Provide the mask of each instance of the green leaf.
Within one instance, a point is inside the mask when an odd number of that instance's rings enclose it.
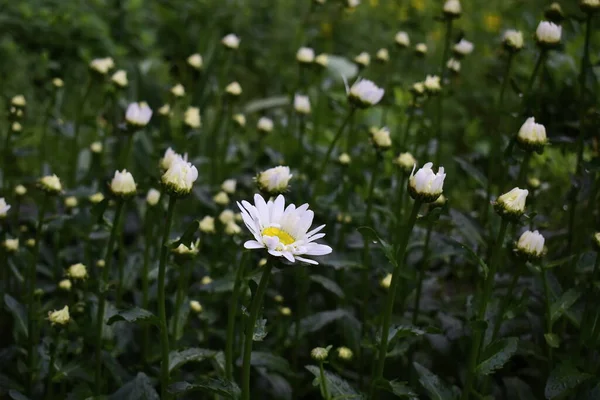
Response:
[[[266,326],[267,320],[262,318],[259,318],[258,320],[257,318],[254,328],[252,341],[261,341],[266,337],[268,333],[266,329]]]
[[[334,398],[353,399],[364,399],[364,396],[351,386],[348,382],[337,375],[328,371],[324,371],[324,373],[330,395]],[[308,365],[304,367],[315,376],[315,378],[312,385],[316,387],[320,385],[320,370],[318,366],[312,365]]]
[[[231,399],[236,399],[240,397],[241,393],[240,389],[235,382],[218,379],[208,378],[202,378],[197,382],[193,383],[183,382],[178,382],[173,384],[168,387],[168,393],[178,396],[197,391],[218,395]]]
[[[127,383],[109,397],[109,400],[160,400],[159,396],[154,388],[150,379],[146,374],[140,372],[133,380]]]
[[[377,232],[373,229],[369,227],[359,227],[358,230],[361,234],[365,242],[368,240],[373,240],[369,236],[373,236],[380,245],[386,257],[394,267],[398,265],[397,260],[396,254],[393,246],[380,237]]]
[[[456,393],[441,381],[439,377],[417,362],[413,362],[413,365],[419,376],[419,381],[429,395],[432,400],[451,400],[457,398]]]
[[[185,246],[189,247],[194,240],[194,235],[199,228],[199,220],[192,220],[187,226],[183,233],[179,239],[174,241],[170,246],[172,249],[177,248],[181,243]]]
[[[187,363],[192,362],[199,362],[204,360],[215,356],[216,352],[212,350],[208,349],[198,348],[187,348],[189,349],[171,351],[169,354],[169,361],[168,363],[170,372],[178,368]]]
[[[120,321],[124,321],[132,323],[145,323],[158,324],[159,321],[157,317],[149,311],[138,307],[134,307],[126,310],[120,310],[108,319],[107,325],[111,325],[116,322]]]
[[[104,218],[104,214],[108,207],[110,198],[106,197],[99,203],[93,205],[91,209],[91,213],[95,218],[95,223],[101,225],[105,222]]]
[[[436,330],[431,330],[429,329],[425,330],[412,325],[397,325],[390,328],[388,332],[388,347],[393,347],[393,343],[398,340],[408,337],[417,337],[422,336],[427,333],[440,333]],[[381,337],[379,334],[377,337],[377,343],[381,343]]]
[[[569,364],[561,364],[552,371],[546,383],[544,394],[545,394],[546,399],[552,399],[561,398],[573,392],[573,389],[577,388],[582,383],[592,377],[592,375],[586,373],[582,373],[573,366]]]
[[[343,291],[341,288],[336,282],[328,278],[321,275],[311,275],[310,278],[313,281],[318,283],[322,286],[327,290],[331,292],[341,298],[345,297]]]
[[[358,73],[358,68],[355,63],[342,56],[328,55],[327,71],[329,76],[333,79],[338,81],[338,82],[345,78],[346,80],[350,80],[355,77]]]
[[[553,333],[545,333],[544,336],[545,340],[548,345],[549,346],[553,348],[558,348],[560,345],[560,340],[559,336]]]
[[[480,375],[488,375],[503,367],[505,363],[509,361],[516,351],[518,346],[518,339],[514,337],[498,340],[491,343],[486,347],[481,356],[482,360],[476,368],[476,373]]]
[[[473,244],[479,243],[480,244],[485,245],[486,243],[482,236],[482,230],[481,226],[477,224],[477,222],[470,217],[460,212],[455,209],[451,208],[449,213],[453,223],[456,226],[457,230],[465,239]]]
[[[264,367],[268,370],[281,373],[288,376],[292,371],[289,362],[284,358],[271,353],[258,351],[253,351],[251,354],[251,365],[255,367]]]
[[[11,399],[16,400],[30,400],[29,398],[18,391],[16,390],[12,389],[9,391],[9,395]]]
[[[481,268],[482,276],[483,274],[483,279],[486,279],[489,271],[488,267],[484,260],[479,257],[471,248],[464,244],[450,237],[445,238],[449,243],[457,246],[467,251],[468,254],[478,263]]]
[[[52,378],[52,382],[59,382],[63,380],[63,379],[76,378],[77,374],[82,372],[81,365],[76,362],[72,361],[64,365],[60,365]]]
[[[376,384],[377,387],[392,393],[398,397],[407,399],[412,400],[419,400],[418,396],[405,382],[393,381],[388,381],[383,379],[379,379]]]
[[[308,316],[304,318],[300,321],[300,334],[303,335],[307,333],[315,332],[321,329],[325,326],[347,315],[347,311],[341,309],[337,309],[332,311],[324,311]],[[295,324],[293,324],[288,331],[290,335],[295,334]]]
[[[577,300],[580,296],[582,294],[574,289],[569,289],[568,291],[564,292],[561,296],[556,302],[552,304],[551,309],[551,316],[552,322],[557,321]]]
[[[244,108],[244,113],[248,114],[260,111],[266,109],[280,107],[285,106],[289,104],[289,96],[277,96],[264,99],[255,100],[248,103],[246,105]]]
[[[470,163],[464,159],[460,157],[454,157],[454,159],[465,172],[471,177],[483,188],[487,188],[488,184],[487,178],[474,166]]]
[[[28,336],[28,318],[26,312],[25,306],[21,304],[11,296],[9,294],[5,294],[4,299],[6,306],[13,316],[16,324],[17,330],[21,332],[24,336]]]

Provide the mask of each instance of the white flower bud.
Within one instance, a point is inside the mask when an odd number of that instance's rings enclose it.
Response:
[[[240,84],[236,81],[235,81],[231,83],[225,88],[226,93],[232,96],[237,96],[241,95],[242,91],[242,88]]]
[[[278,294],[276,295],[275,295],[273,299],[274,299],[275,302],[279,303],[283,303],[284,299],[284,297],[282,295]]]
[[[245,127],[246,123],[246,118],[244,114],[239,113],[234,115],[233,116],[232,118],[234,122],[235,122],[241,127]]]
[[[524,41],[522,32],[517,30],[510,29],[505,32],[503,38],[503,43],[506,48],[511,51],[518,51],[522,49],[524,45]]]
[[[495,206],[496,211],[502,216],[517,218],[521,216],[524,212],[525,208],[526,200],[528,194],[528,190],[515,187],[510,191],[498,197]]]
[[[185,94],[185,89],[183,85],[178,83],[170,89],[171,93],[176,97],[183,97]]]
[[[3,247],[5,248],[7,252],[12,253],[17,252],[19,248],[19,239],[5,239],[3,243]]]
[[[265,133],[270,133],[273,129],[274,125],[272,120],[269,118],[265,117],[261,117],[258,121],[257,126],[258,131]]]
[[[32,248],[34,247],[36,243],[35,239],[31,238],[29,239],[27,239],[25,244],[26,244],[27,247]]]
[[[201,69],[203,65],[203,60],[201,55],[197,53],[190,55],[187,59],[187,63],[193,68],[197,70]]]
[[[60,78],[57,77],[52,79],[52,85],[56,88],[62,88],[64,85],[64,81]]]
[[[294,108],[297,113],[302,114],[309,114],[311,111],[311,107],[310,100],[308,96],[301,95],[299,94],[295,94],[294,99]]]
[[[214,218],[209,216],[205,216],[199,223],[199,228],[201,232],[206,233],[215,233],[215,222]]]
[[[417,163],[416,159],[414,157],[411,153],[407,152],[403,153],[401,153],[394,161],[394,163],[398,165],[401,168],[407,173],[412,171],[415,167]]]
[[[409,178],[409,188],[411,196],[415,199],[428,203],[433,202],[443,193],[443,186],[446,175],[443,167],[439,167],[437,174],[432,171],[433,162],[427,163],[415,173],[414,172],[415,166]]]
[[[102,142],[98,141],[97,141],[90,143],[90,151],[95,154],[99,154],[102,153],[103,149],[103,145]]]
[[[426,89],[424,83],[425,82],[416,82],[411,86],[410,91],[416,96],[420,96],[424,94]]]
[[[183,157],[181,155],[177,153],[169,147],[165,152],[163,156],[160,161],[160,167],[164,170],[170,169],[169,168],[173,162],[175,160],[179,157]],[[186,159],[186,157],[183,158]]]
[[[367,108],[375,105],[380,102],[383,97],[385,91],[374,84],[371,80],[359,79],[349,88],[346,85],[346,92],[351,103],[360,108]]]
[[[86,279],[88,275],[86,266],[81,263],[77,263],[70,266],[67,270],[67,274],[70,278],[75,279],[82,280]]]
[[[222,183],[221,188],[224,191],[229,194],[233,194],[236,190],[237,182],[235,179],[227,179]]]
[[[200,111],[198,107],[188,107],[184,115],[184,120],[185,124],[191,128],[196,129],[200,127],[201,125],[201,120]]]
[[[16,121],[11,124],[11,130],[14,132],[21,132],[22,130],[22,126],[18,121],[17,123]]]
[[[319,54],[319,55],[315,57],[314,62],[315,63],[324,68],[325,68],[328,66],[329,62],[329,56],[326,54]]]
[[[560,43],[562,31],[562,27],[551,22],[541,21],[538,26],[536,30],[536,40],[540,46],[551,47],[556,45]]]
[[[387,63],[389,60],[390,59],[389,52],[386,48],[382,48],[377,51],[376,56],[377,60],[383,63]]]
[[[384,127],[380,129],[374,128],[370,131],[372,141],[375,147],[380,150],[385,150],[389,149],[392,145],[389,128]]]
[[[219,191],[213,198],[213,200],[216,204],[220,205],[224,205],[222,206],[229,204],[230,200],[229,197],[226,192],[222,191]]]
[[[211,277],[207,275],[208,276],[204,276],[201,280],[201,284],[204,285],[210,285],[213,281]]]
[[[360,0],[346,0],[346,4],[347,8],[351,10],[357,8],[360,4]]]
[[[291,316],[292,312],[290,308],[288,307],[281,306],[280,308],[279,306],[279,313],[283,316]]]
[[[395,38],[394,37],[395,42],[399,47],[404,48],[410,46],[410,39],[408,33],[403,31],[399,31],[401,32],[396,33]]]
[[[308,64],[313,62],[315,57],[314,50],[311,48],[306,47],[302,47],[300,48],[299,48],[296,54],[296,60],[300,63]]]
[[[324,361],[328,356],[328,349],[326,348],[321,347],[317,347],[311,350],[311,356],[314,360],[319,361]]]
[[[146,198],[146,202],[151,206],[156,206],[160,200],[161,194],[157,189],[151,188],[148,192]]]
[[[27,189],[22,185],[20,184],[15,187],[14,192],[17,196],[23,196],[27,194]],[[0,205],[0,210],[2,207],[0,203]]]
[[[7,214],[11,207],[11,206],[7,204],[5,198],[1,197],[3,198],[0,198],[0,218],[5,218]]]
[[[15,95],[11,100],[11,105],[19,108],[23,108],[25,107],[27,103],[25,98],[24,95],[20,94],[19,95]]]
[[[260,190],[271,195],[279,194],[285,192],[288,188],[289,182],[293,176],[290,172],[290,168],[286,166],[277,166],[264,171],[258,174],[258,175],[255,179]]]
[[[62,290],[66,291],[70,291],[72,287],[72,282],[68,279],[64,279],[59,282],[58,287]]]
[[[161,179],[162,182],[172,195],[185,195],[191,192],[193,184],[198,177],[198,172],[195,166],[183,159],[182,157],[178,156],[171,163],[171,164],[167,170],[163,175]]]
[[[390,273],[388,273],[385,277],[380,280],[380,286],[385,289],[388,289],[391,285],[392,278],[392,274]]]
[[[453,52],[458,56],[465,56],[471,54],[474,48],[474,47],[473,43],[463,38],[459,42],[455,44],[453,48]]]
[[[222,38],[221,42],[226,48],[234,50],[239,48],[240,40],[240,38],[236,35],[232,33],[231,33]]]
[[[580,3],[580,7],[584,12],[593,13],[599,10],[600,10],[600,0],[581,0]]]
[[[89,196],[89,201],[93,204],[97,204],[103,201],[104,200],[104,196],[103,193],[99,192]]]
[[[43,176],[38,182],[40,188],[50,194],[59,194],[62,190],[62,186],[59,178],[54,174],[53,175]]]
[[[105,261],[106,260],[100,259],[96,261],[96,267],[99,268],[104,268],[106,264]]]
[[[446,65],[449,70],[455,73],[459,73],[461,68],[461,63],[457,59],[451,58],[450,58],[447,63]]]
[[[63,309],[59,310],[49,311],[48,314],[48,319],[51,323],[53,325],[66,325],[70,320],[69,308],[70,307],[66,306]]]
[[[203,310],[203,308],[199,301],[193,300],[191,300],[189,303],[190,309],[197,314],[202,312]]]
[[[170,116],[171,114],[171,109],[169,104],[165,104],[158,109],[158,114],[162,116]]]
[[[233,211],[228,209],[224,210],[223,210],[219,216],[219,219],[222,224],[225,225],[230,222],[233,222],[235,217],[235,215]]]
[[[418,43],[417,45],[416,43],[415,50],[416,54],[420,56],[424,56],[427,54],[428,50],[428,48],[426,44],[424,43]]]
[[[107,57],[105,58],[100,58],[92,60],[89,65],[90,69],[95,72],[101,75],[106,75],[110,69],[114,68],[114,62],[112,58],[111,57]]]
[[[225,225],[225,232],[226,234],[231,236],[238,235],[242,232],[241,227],[238,225],[233,221],[230,222]]]
[[[443,7],[443,11],[446,16],[451,18],[455,18],[459,17],[462,11],[461,5],[459,0],[446,0],[446,1]]]
[[[529,117],[519,130],[517,137],[518,142],[526,151],[541,151],[547,143],[546,129],[545,129],[544,125],[535,123],[535,117]]]
[[[343,165],[348,165],[351,163],[351,159],[350,155],[346,153],[343,153],[339,155],[338,162]]]
[[[122,171],[116,171],[110,185],[111,192],[116,196],[127,197],[135,195],[136,191],[136,184],[133,177],[131,173],[125,169]]]
[[[519,254],[529,259],[537,259],[543,256],[545,239],[537,230],[532,232],[530,231],[525,231],[520,237],[516,245],[516,249]]]
[[[117,86],[121,88],[123,88],[127,87],[128,83],[127,72],[124,70],[117,70],[111,77],[111,81]]]
[[[350,360],[353,358],[353,354],[352,350],[347,347],[342,347],[344,346],[337,348],[336,351],[339,358],[343,360]]]
[[[437,92],[441,91],[441,86],[440,77],[436,75],[427,75],[426,79],[424,82],[424,86],[426,90],[427,91],[432,94],[439,93]]]
[[[369,66],[370,62],[370,57],[369,53],[365,52],[362,52],[354,58],[355,63],[356,63],[361,67],[365,67]]]
[[[153,113],[149,106],[144,101],[139,103],[132,103],[128,105],[125,118],[128,125],[134,128],[141,128],[147,125],[150,120]]]
[[[65,207],[68,208],[74,208],[78,206],[78,201],[76,197],[74,196],[69,196],[65,198],[64,203]]]
[[[185,245],[181,242],[178,247],[172,250],[175,254],[182,256],[194,256],[198,254],[199,250],[199,239],[198,241],[191,243],[190,243],[189,247]]]

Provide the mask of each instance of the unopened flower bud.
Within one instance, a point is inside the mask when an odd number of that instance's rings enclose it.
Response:
[[[184,121],[187,126],[193,129],[198,129],[201,125],[201,120],[200,109],[197,107],[188,107],[184,115]]]
[[[152,188],[148,191],[146,198],[146,202],[151,206],[156,206],[160,200],[161,195],[159,190]]]
[[[519,256],[520,256],[531,261],[541,258],[544,252],[544,246],[545,240],[543,236],[537,231],[525,231],[520,237],[516,245],[515,250]]]
[[[128,82],[127,73],[125,70],[117,70],[111,77],[111,81],[119,88],[124,88],[128,86]]]
[[[86,279],[88,275],[86,266],[81,263],[77,263],[70,266],[67,270],[67,274],[70,278],[75,279],[81,280]]]
[[[203,60],[201,55],[196,53],[191,55],[187,58],[187,63],[193,68],[197,70],[203,69],[202,68],[203,64]]]
[[[56,88],[62,88],[64,85],[64,81],[60,78],[57,77],[52,79],[52,85]]]
[[[415,47],[415,51],[416,55],[422,57],[426,55],[428,50],[427,45],[424,43],[417,43]]]
[[[96,267],[99,268],[104,268],[106,264],[105,261],[106,260],[100,259],[96,261]]]
[[[596,12],[600,10],[600,0],[581,0],[580,3],[580,7],[583,12],[586,12],[591,14]]]
[[[125,119],[129,128],[133,130],[139,129],[145,127],[149,122],[152,116],[152,111],[148,105],[144,101],[139,103],[133,103],[129,104],[127,108],[126,113]]]
[[[238,49],[240,42],[240,38],[236,35],[232,33],[231,33],[222,38],[221,43],[227,48],[231,50],[235,50]]]
[[[351,104],[360,108],[367,108],[375,105],[380,102],[384,94],[384,89],[380,88],[371,81],[364,79],[358,79],[349,89],[346,85],[346,93]]]
[[[125,169],[121,171],[116,171],[112,180],[110,184],[110,188],[113,195],[120,197],[130,197],[136,194],[136,184],[133,177],[131,173]]]
[[[221,189],[226,192],[226,193],[231,194],[235,193],[237,184],[237,181],[234,179],[226,179],[221,185]]]
[[[543,21],[539,23],[539,24],[536,30],[536,39],[539,46],[543,48],[551,48],[556,46],[561,42],[562,27],[551,22]]]
[[[544,12],[544,16],[550,21],[556,24],[560,24],[565,18],[565,16],[561,6],[558,2],[554,2],[549,5]]]
[[[365,68],[365,67],[369,66],[370,62],[370,57],[369,53],[366,52],[362,52],[354,58],[354,62],[359,65],[359,67]]]
[[[91,195],[90,195],[88,199],[92,204],[96,204],[100,203],[104,200],[104,196],[103,193],[99,192],[96,193]]]
[[[242,93],[242,88],[240,84],[236,81],[232,82],[233,83],[228,84],[226,88],[225,87],[225,92],[231,96],[232,96],[236,97],[241,95]]]
[[[441,86],[440,77],[436,75],[427,75],[426,79],[424,82],[424,86],[427,92],[431,94],[436,94],[440,92],[441,90]]]
[[[409,46],[410,46],[410,39],[408,33],[404,32],[405,31],[401,31],[397,33],[396,34],[394,39],[397,46],[401,48],[405,48]]]
[[[320,66],[320,67],[325,68],[329,65],[329,56],[326,54],[320,54],[315,57],[314,62],[315,63]]]
[[[59,282],[58,287],[62,290],[66,291],[70,291],[72,287],[72,282],[68,279],[64,279]]]
[[[183,97],[185,94],[185,89],[182,84],[179,84],[179,83],[174,86],[170,90],[174,97]]]
[[[460,72],[461,66],[461,62],[456,59],[453,58],[449,59],[446,65],[449,70],[455,74],[457,74]]]
[[[22,185],[20,184],[15,187],[14,191],[17,196],[23,196],[27,194],[27,189]],[[0,206],[0,210],[2,208],[1,204]]]
[[[190,309],[194,312],[198,314],[202,312],[203,310],[203,308],[201,304],[196,300],[191,300],[189,303]]]
[[[6,251],[10,253],[14,253],[18,251],[19,247],[19,239],[5,239],[3,243],[3,246]]]
[[[510,191],[498,197],[498,198],[495,204],[495,209],[497,213],[504,217],[513,219],[517,219],[524,213],[525,209],[526,199],[528,194],[528,190],[515,187]]]
[[[169,117],[171,114],[171,108],[169,104],[164,104],[164,105],[160,107],[157,111],[159,115],[165,117]]]
[[[220,205],[224,206],[228,204],[229,204],[230,200],[229,197],[226,192],[222,191],[220,191],[213,197],[213,201],[218,205]]]
[[[178,155],[170,164],[170,165],[166,172],[161,176],[161,182],[171,195],[176,195],[181,196],[189,194],[192,190],[193,184],[198,178],[198,172],[195,166],[194,166]]]
[[[90,151],[95,154],[100,154],[101,152],[102,154],[103,148],[102,142],[98,141],[97,141],[90,143]]]
[[[375,148],[379,150],[386,150],[392,147],[392,143],[389,129],[386,127],[384,127],[380,129],[375,128],[370,131],[372,142]]]
[[[446,175],[443,167],[439,167],[437,174],[432,170],[433,163],[427,163],[414,174],[415,165],[409,179],[409,190],[410,194],[415,200],[419,200],[425,203],[430,203],[435,201],[443,193],[443,186]]]
[[[213,281],[211,277],[207,275],[201,279],[201,284],[204,285],[210,285]]]
[[[201,232],[208,233],[215,233],[215,223],[214,218],[209,216],[205,216],[199,223],[199,228]]]
[[[246,123],[246,118],[244,114],[234,114],[232,118],[234,122],[236,122],[238,126],[243,127],[245,127]]]
[[[323,361],[327,359],[328,355],[328,349],[326,348],[321,347],[317,347],[311,350],[311,356],[314,360],[319,361]]]
[[[232,236],[241,234],[242,231],[240,226],[233,221],[231,221],[226,224],[225,229],[225,233],[228,235]]]
[[[74,196],[69,196],[65,198],[64,203],[65,207],[68,208],[74,208],[78,206],[78,201],[76,197]]]
[[[352,350],[347,347],[341,346],[343,347],[338,347],[336,350],[338,357],[343,360],[350,360],[353,358],[353,354]]]
[[[534,151],[541,152],[547,143],[546,129],[545,129],[544,125],[535,123],[535,118],[530,116],[520,128],[517,137],[517,141],[522,148],[527,151]]]
[[[299,63],[304,64],[308,64],[313,62],[315,57],[314,50],[311,48],[306,47],[302,47],[297,51],[296,58],[296,59]]]
[[[62,190],[62,186],[59,178],[54,174],[53,175],[43,176],[38,182],[39,187],[44,191],[49,194],[59,194]]]
[[[265,117],[261,117],[258,121],[257,126],[258,131],[261,132],[266,133],[270,133],[273,129],[274,125],[272,120],[269,118]]]
[[[110,56],[105,58],[100,58],[92,60],[89,65],[90,69],[94,72],[100,75],[106,75],[110,69],[114,68],[114,61]]]
[[[390,273],[388,273],[385,277],[380,280],[380,286],[385,289],[388,289],[391,285],[392,278],[392,274]]]
[[[473,43],[463,38],[459,42],[454,45],[453,50],[454,54],[458,57],[463,57],[472,53],[474,47]]]
[[[510,29],[505,32],[503,38],[503,44],[506,49],[513,52],[517,52],[521,50],[524,45],[524,41],[522,32],[516,30]]]
[[[288,190],[289,182],[293,176],[290,172],[290,168],[286,166],[277,166],[259,173],[255,179],[257,183],[259,190],[271,195],[279,194]]]
[[[348,165],[351,163],[351,159],[350,155],[346,153],[341,153],[338,159],[338,160],[340,164],[344,165]]]
[[[279,307],[279,313],[283,316],[291,316],[292,312],[290,308],[288,307],[283,306]]]
[[[294,100],[294,109],[297,113],[305,115],[310,114],[311,110],[311,106],[309,97],[304,95],[296,94],[295,93]]]
[[[48,314],[48,319],[51,323],[53,325],[66,325],[70,320],[69,308],[70,307],[66,306],[63,309],[59,310],[49,311]]]
[[[462,8],[459,0],[446,0],[446,1],[443,7],[443,11],[445,16],[452,19],[460,17],[460,16],[462,12]]]
[[[378,61],[382,63],[387,63],[389,60],[390,59],[389,52],[386,48],[382,48],[377,51],[376,56],[377,61]]]

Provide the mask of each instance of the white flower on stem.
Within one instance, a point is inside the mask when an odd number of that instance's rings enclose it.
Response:
[[[172,165],[173,161],[180,157],[184,158],[184,160],[187,160],[187,155],[183,156],[177,153],[170,147],[168,147],[160,161],[160,166],[163,170],[167,170]]]
[[[424,86],[427,92],[433,94],[437,93],[441,91],[441,84],[440,77],[436,75],[427,75],[427,76],[424,82]]]
[[[383,97],[385,91],[369,80],[359,78],[350,88],[346,85],[346,92],[351,103],[360,108],[367,108],[375,105],[380,102]]]
[[[338,158],[338,162],[343,165],[348,165],[351,163],[351,159],[350,155],[346,153],[342,153]]]
[[[102,142],[98,141],[97,141],[90,143],[90,151],[95,154],[99,154],[102,153],[103,149],[103,145]]]
[[[110,69],[114,68],[114,61],[111,57],[107,57],[105,58],[101,58],[95,59],[90,62],[89,66],[91,70],[101,75],[106,75]]]
[[[158,109],[158,114],[162,116],[170,116],[171,114],[171,108],[169,104],[165,104]]]
[[[74,208],[78,206],[78,199],[74,196],[69,196],[65,198],[64,203],[65,207],[68,208]]]
[[[240,38],[236,35],[232,33],[229,34],[222,38],[221,42],[226,48],[234,50],[239,48],[240,40]]]
[[[346,0],[346,5],[348,9],[354,9],[360,5],[360,0]]]
[[[138,129],[146,126],[150,120],[153,113],[151,109],[146,102],[140,102],[138,103],[132,103],[128,105],[126,112],[125,118],[127,123],[130,127]]]
[[[424,83],[425,82],[416,82],[411,86],[410,91],[416,96],[420,96],[424,94],[426,90]]]
[[[199,247],[200,241],[198,240],[195,242],[193,242],[188,246],[182,243],[179,244],[179,246],[172,250],[175,254],[182,256],[188,256],[188,257],[197,255],[199,251]]]
[[[246,118],[244,114],[239,113],[232,116],[233,121],[237,123],[237,125],[241,127],[245,127],[246,123]]]
[[[446,1],[443,7],[443,11],[445,15],[452,18],[456,18],[460,16],[462,11],[462,8],[459,0],[446,0]]]
[[[394,161],[394,163],[398,165],[401,168],[407,173],[412,171],[415,167],[417,163],[416,159],[414,157],[411,153],[407,152],[406,152],[399,154],[399,155]]]
[[[94,194],[93,194],[88,197],[88,200],[93,204],[97,204],[103,201],[105,197],[104,197],[103,193],[99,192],[98,192]]]
[[[202,69],[203,63],[203,59],[201,55],[197,53],[190,55],[187,59],[187,63],[193,68],[197,70],[198,70]]]
[[[370,62],[370,57],[369,53],[365,52],[362,52],[354,58],[355,63],[356,63],[361,67],[365,67],[369,66]]]
[[[125,169],[121,171],[116,170],[110,185],[111,192],[115,195],[121,197],[127,197],[135,195],[136,191],[136,184],[133,177],[131,173]]]
[[[220,222],[224,225],[225,225],[230,222],[233,222],[235,218],[235,214],[232,210],[226,209],[221,212],[221,213],[218,218]]]
[[[311,350],[311,356],[314,360],[319,361],[323,361],[327,359],[329,350],[329,348],[317,347]]]
[[[503,44],[508,50],[516,52],[522,49],[524,45],[524,41],[522,32],[517,30],[510,29],[504,32],[503,39]]]
[[[296,60],[300,63],[308,64],[313,62],[315,57],[314,50],[311,48],[306,47],[302,47],[300,48],[299,48],[296,54]]]
[[[237,96],[241,95],[242,91],[242,88],[240,84],[236,81],[233,82],[227,85],[225,89],[226,93],[232,96]]]
[[[200,111],[198,107],[188,107],[185,112],[184,117],[184,121],[187,126],[193,129],[198,129],[201,125],[201,120]]]
[[[449,70],[457,74],[458,73],[460,72],[461,67],[461,63],[457,59],[451,58],[450,58],[447,63],[446,65]]]
[[[233,221],[231,221],[226,224],[225,228],[225,232],[226,234],[231,236],[238,235],[242,233],[241,227],[236,223]]]
[[[50,194],[59,194],[62,190],[62,185],[59,178],[54,174],[52,175],[48,175],[41,178],[38,182],[39,187],[43,190]]]
[[[60,78],[57,77],[52,79],[52,85],[56,88],[62,88],[64,85],[64,81]]]
[[[236,190],[237,182],[235,179],[227,179],[222,183],[221,188],[224,191],[229,194],[233,194]]]
[[[290,168],[286,166],[277,166],[259,173],[255,179],[257,183],[259,190],[271,195],[279,194],[288,190],[289,182],[293,176],[290,172]]]
[[[48,314],[48,319],[51,323],[53,325],[66,325],[70,320],[69,307],[66,305],[63,309],[59,310],[49,311]]]
[[[424,43],[418,43],[415,47],[415,51],[418,56],[424,56],[427,54],[428,48],[426,44]]]
[[[73,279],[82,280],[86,279],[88,276],[87,269],[85,265],[81,263],[77,263],[70,266],[67,270],[67,276],[68,276]]]
[[[501,216],[505,216],[511,218],[518,218],[524,213],[526,201],[528,194],[528,190],[516,187],[503,195],[499,196],[495,204],[495,209]]]
[[[218,205],[224,206],[228,204],[229,204],[230,200],[228,195],[226,192],[222,191],[220,191],[213,197],[213,201]]]
[[[338,347],[336,350],[338,357],[343,360],[351,360],[353,357],[353,353],[351,349],[347,347],[341,346],[343,347]]]
[[[201,232],[206,233],[215,233],[215,220],[214,218],[209,216],[205,216],[199,223],[199,228]]]
[[[1,197],[3,198],[0,198],[0,218],[2,218],[6,217],[7,214],[11,207],[11,206],[7,204],[5,198]]]
[[[551,22],[545,21],[541,21],[538,26],[536,30],[536,39],[539,45],[543,46],[548,47],[554,46],[560,43],[562,31],[562,27]]]
[[[22,125],[18,122],[13,122],[11,126],[11,130],[14,132],[21,132],[22,130]]]
[[[535,117],[529,117],[519,130],[517,137],[518,142],[526,151],[541,151],[547,143],[546,128],[541,124],[535,123]]]
[[[304,95],[296,94],[295,93],[294,100],[294,108],[297,113],[302,114],[310,114],[311,110],[311,106],[309,97]]]
[[[403,48],[410,46],[410,39],[408,33],[403,31],[399,31],[401,32],[397,32],[394,39],[396,44],[400,47]]]
[[[25,107],[27,103],[25,98],[24,95],[20,94],[19,95],[15,95],[11,100],[11,105],[15,107],[22,108],[24,108]]]
[[[146,197],[146,201],[150,206],[154,206],[157,205],[160,200],[161,194],[157,189],[151,188],[148,192]]]
[[[474,47],[473,43],[463,38],[459,42],[455,44],[453,48],[453,52],[458,56],[465,56],[471,54],[474,48]]]
[[[72,282],[68,279],[64,279],[59,282],[58,287],[62,290],[66,291],[70,291],[72,287]]]
[[[434,202],[443,192],[443,186],[446,175],[443,167],[439,167],[437,174],[432,169],[433,163],[427,163],[415,173],[416,165],[413,168],[413,170],[409,178],[409,190],[412,198],[427,203]]]
[[[581,0],[580,3],[580,7],[584,12],[593,13],[599,10],[600,10],[600,0]]]
[[[381,150],[385,150],[389,149],[392,145],[389,128],[383,127],[380,129],[375,128],[370,131],[372,142],[376,149]]]
[[[326,54],[320,54],[315,57],[314,62],[315,63],[324,68],[325,68],[328,66],[329,62],[329,56]]]
[[[201,284],[204,285],[210,285],[213,281],[211,277],[207,275],[208,276],[204,276],[201,280]]]
[[[258,131],[265,133],[269,133],[273,130],[274,124],[272,120],[270,118],[266,117],[262,117],[258,120],[257,127]]]
[[[382,48],[378,50],[376,54],[376,58],[379,62],[386,63],[390,60],[389,52],[386,48]]]
[[[96,267],[100,268],[104,268],[106,264],[105,261],[106,260],[100,259],[96,261]]]
[[[171,93],[176,97],[183,97],[185,94],[185,89],[183,85],[178,83],[170,89]]]
[[[203,310],[203,308],[200,302],[196,300],[191,300],[189,303],[190,309],[197,314],[202,312]]]
[[[14,253],[18,251],[19,247],[19,239],[5,239],[3,243],[3,246],[7,252],[12,253]]]
[[[19,196],[23,196],[27,194],[27,190],[26,187],[20,184],[16,186],[14,190],[15,195]],[[0,199],[0,216],[2,213],[2,200],[4,199]]]
[[[325,225],[320,226],[313,230],[309,231],[313,221],[314,212],[308,209],[308,203],[298,207],[292,204],[285,207],[284,195],[279,195],[275,200],[266,202],[258,193],[254,195],[254,206],[245,200],[238,204],[245,224],[255,238],[244,243],[244,247],[248,249],[266,249],[273,257],[283,257],[292,262],[299,261],[312,264],[319,264],[315,261],[304,257],[307,256],[318,256],[332,253],[332,248],[326,245],[314,243],[314,241],[325,236],[325,233],[319,233]]]
[[[537,231],[525,231],[519,238],[515,249],[518,254],[528,259],[537,259],[541,258],[544,252],[544,246],[545,240],[543,236]]]
[[[128,80],[127,73],[125,70],[117,70],[111,77],[111,81],[117,86],[121,88],[125,88],[128,84]]]
[[[172,162],[166,172],[162,175],[161,180],[162,184],[167,188],[171,195],[185,195],[191,192],[193,184],[198,179],[198,172],[195,166],[188,162],[180,156],[177,156]]]

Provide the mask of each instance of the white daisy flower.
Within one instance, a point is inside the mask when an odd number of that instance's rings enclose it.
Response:
[[[320,226],[310,231],[314,216],[314,212],[308,209],[308,203],[297,207],[293,204],[289,204],[286,208],[283,195],[279,195],[274,201],[270,200],[266,202],[258,193],[254,195],[254,206],[246,201],[238,202],[244,223],[256,239],[247,241],[243,244],[246,249],[265,249],[274,257],[284,257],[291,262],[299,261],[311,264],[319,264],[315,261],[303,257],[325,255],[332,252],[332,248],[326,245],[314,243],[314,241],[325,236],[325,233],[319,233],[325,225]]]

